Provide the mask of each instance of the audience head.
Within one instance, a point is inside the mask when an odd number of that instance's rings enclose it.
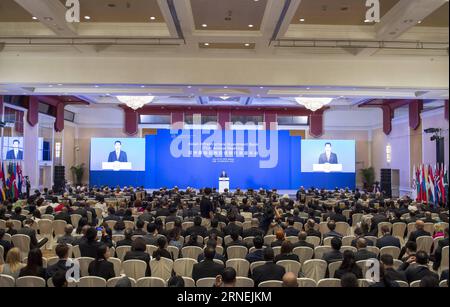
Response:
[[[130,240],[132,239],[133,234],[133,230],[130,228],[126,229],[125,229],[124,233],[125,239]]]
[[[415,256],[416,256],[416,263],[420,265],[427,265],[429,261],[429,259],[428,254],[424,251],[418,251]]]
[[[430,274],[423,277],[420,282],[420,287],[423,288],[438,288],[439,286],[439,280],[434,276]]]
[[[341,249],[342,245],[342,240],[337,237],[333,237],[333,239],[331,241],[331,247],[335,250],[339,251]]]
[[[202,218],[200,216],[196,216],[193,221],[194,222],[194,226],[201,226],[202,222]]]
[[[157,240],[157,246],[161,249],[162,249],[166,248],[167,244],[167,240],[165,236],[160,236]]]
[[[209,246],[207,246],[204,251],[204,256],[206,260],[213,260],[215,256],[215,249],[213,247]]]
[[[306,241],[307,237],[307,233],[303,231],[300,231],[298,235],[298,240],[301,241]]]
[[[115,286],[115,288],[131,288],[132,286],[131,280],[126,276],[125,276],[118,280]]]
[[[282,229],[278,229],[275,234],[276,235],[276,239],[281,241],[285,239],[285,234],[283,230]]]
[[[264,239],[260,236],[256,236],[253,240],[254,247],[257,249],[259,249],[263,248],[264,243]]]
[[[145,240],[141,237],[139,237],[135,239],[132,244],[132,249],[133,251],[144,252],[146,251],[146,244]]]
[[[272,248],[268,247],[266,248],[265,248],[263,253],[264,261],[269,262],[273,262],[274,260],[274,252]]]
[[[344,288],[357,288],[358,286],[358,281],[356,275],[352,273],[347,273],[343,275],[341,279],[341,287]]]
[[[380,258],[380,261],[381,263],[384,267],[384,269],[392,268],[394,265],[394,260],[392,255],[387,254],[383,254]]]
[[[358,250],[361,249],[367,248],[367,240],[364,238],[359,238],[358,240],[357,238],[356,246]]]
[[[143,229],[144,225],[145,227],[145,222],[143,220],[139,219],[136,221],[136,228],[139,229]]]
[[[239,233],[236,231],[232,231],[230,235],[230,236],[233,241],[237,241],[239,238]]]
[[[423,223],[425,222],[421,220],[417,220],[416,223],[415,227],[416,227],[417,230],[424,230],[425,223]]]
[[[293,249],[293,245],[290,241],[286,240],[282,243],[280,253],[283,254],[289,254],[291,253]]]
[[[86,233],[86,237],[89,243],[90,241],[91,243],[97,240],[97,232],[95,228],[89,227],[89,228]]]
[[[33,270],[39,267],[43,267],[43,263],[42,254],[41,250],[37,248],[33,249],[31,249],[28,254],[27,265],[28,268]]]
[[[156,230],[157,232],[157,228],[156,224],[153,223],[149,223],[147,226],[147,232],[150,234],[154,234],[155,232]]]
[[[408,241],[405,245],[405,247],[409,254],[414,253],[416,253],[417,249],[417,245],[416,242],[410,241]]]
[[[224,269],[222,275],[221,273],[221,278],[223,283],[223,287],[235,287],[236,282],[236,278],[237,274],[234,268],[230,267],[228,267]]]
[[[335,221],[331,220],[327,223],[327,227],[328,227],[330,231],[334,231],[336,229],[336,225]]]
[[[55,252],[59,259],[65,259],[69,258],[69,247],[65,244],[58,244],[55,249]]]
[[[102,244],[98,247],[97,251],[96,260],[107,260],[109,257],[109,249],[107,245],[103,244]]]
[[[68,285],[67,279],[66,276],[66,272],[63,270],[59,270],[53,275],[52,280],[53,284],[55,288],[60,288],[67,287]]]
[[[382,234],[385,235],[389,235],[390,233],[390,227],[387,225],[382,225],[381,230]]]
[[[71,224],[67,224],[64,229],[65,235],[70,236],[72,234],[73,230],[73,226]]]
[[[171,277],[168,282],[168,287],[171,288],[183,288],[185,287],[185,283],[183,278],[181,276],[175,275]]]
[[[282,279],[282,287],[290,288],[294,288],[298,287],[297,277],[294,273],[290,272],[286,272],[288,273],[285,273]]]

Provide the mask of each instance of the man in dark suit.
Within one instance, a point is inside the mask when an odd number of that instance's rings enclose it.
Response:
[[[395,237],[390,234],[390,230],[388,225],[383,225],[381,228],[382,234],[383,236],[377,240],[376,244],[376,248],[377,246],[381,251],[381,248],[389,246],[394,246],[400,248],[401,248],[401,244],[399,239]]]
[[[405,271],[399,271],[394,268],[394,260],[392,256],[392,255],[385,254],[380,257],[381,266],[382,265],[384,269],[384,273],[389,279],[393,281],[397,281],[398,280],[407,282],[406,276],[404,272]]]
[[[48,238],[44,238],[39,241],[38,241],[36,236],[36,232],[32,227],[34,223],[35,222],[31,219],[26,219],[24,227],[20,228],[17,233],[20,234],[26,235],[30,237],[30,250],[37,248],[41,248],[43,246],[48,242]]]
[[[227,226],[223,228],[224,234],[225,236],[230,235],[232,234],[230,233],[236,232],[240,235],[242,236],[243,232],[243,228],[235,224],[236,220],[236,216],[233,214],[232,213],[229,217],[229,222]]]
[[[10,219],[13,220],[17,220],[21,222],[22,223],[26,220],[26,216],[22,215],[22,208],[19,206],[18,206],[14,208],[14,212],[11,214]]]
[[[0,229],[0,246],[4,247],[3,248],[4,256],[3,254],[4,259],[2,260],[6,260],[6,257],[9,250],[13,247],[11,243],[11,242],[8,241],[3,239],[5,234],[6,233],[4,229]]]
[[[327,228],[328,227],[330,231],[324,234],[324,238],[331,237],[336,237],[342,239],[343,235],[335,231],[336,225],[337,224],[333,221],[329,221],[327,224]]]
[[[129,228],[125,230],[124,233],[125,238],[124,239],[117,242],[116,244],[116,248],[122,246],[132,246],[133,241],[132,238],[133,234],[133,230]]]
[[[320,155],[319,160],[319,164],[338,164],[338,159],[336,154],[334,153],[332,153],[332,146],[329,142],[325,144],[325,152]]]
[[[259,228],[259,221],[256,219],[252,219],[251,224],[251,228],[249,228],[245,230],[243,230],[243,238],[250,237],[255,237],[259,236],[263,237],[264,235],[263,231],[260,229]]]
[[[219,237],[223,238],[224,236],[223,232],[219,229],[219,222],[215,217],[212,221],[211,219],[211,230],[210,228],[207,232],[207,236],[210,237],[214,234],[215,235],[218,237]]]
[[[435,273],[431,271],[428,267],[429,258],[427,253],[423,251],[418,251],[415,256],[411,257],[400,266],[399,270],[405,271],[406,278],[409,284],[418,280],[422,280],[426,276],[432,275],[434,277],[439,280],[439,276]]]
[[[416,229],[415,231],[411,232],[410,237],[409,235],[408,241],[411,241],[416,242],[416,240],[418,237],[425,236],[430,236],[432,235],[428,232],[424,230],[425,223],[421,220],[417,220],[415,225]]]
[[[201,226],[202,222],[202,218],[200,216],[196,216],[194,219],[194,225],[186,229],[186,236],[195,234],[198,236],[206,237],[207,233],[207,229],[203,226]]]
[[[200,202],[200,213],[202,218],[208,219],[212,219],[214,216],[214,209],[213,204],[210,198],[211,196],[212,191],[209,187],[205,189],[205,194],[202,198]]]
[[[370,230],[369,235],[378,237],[378,224],[384,222],[389,222],[389,220],[386,215],[385,212],[384,208],[380,208],[377,214],[374,215],[371,220],[371,226]]]
[[[305,232],[300,232],[298,235],[298,242],[294,243],[293,246],[294,249],[298,247],[307,247],[313,249],[314,249],[314,245],[309,243],[306,241],[307,237],[307,233]]]
[[[79,247],[81,255],[81,257],[86,257],[97,258],[98,251],[99,249],[103,244],[97,241],[97,232],[95,228],[89,228],[86,233],[86,240],[80,242]]]
[[[286,229],[285,228],[285,233],[286,237],[294,236],[297,237],[299,232],[299,230],[295,228],[294,227],[294,219],[291,217],[287,219],[287,225],[288,225]]]
[[[212,239],[211,239],[206,242],[206,247],[209,247],[213,248],[214,251],[216,251],[217,243],[217,241]],[[216,252],[215,252],[214,259],[221,260],[224,264],[226,261],[226,260],[224,256]],[[203,253],[198,256],[197,260],[199,263],[203,261],[205,258],[204,253]]]
[[[221,178],[227,178],[228,176],[226,172],[227,171],[222,171],[220,177]]]
[[[438,246],[436,249],[435,254],[435,258],[433,264],[433,269],[437,271],[439,268],[441,264],[442,256],[442,251],[444,247],[449,246],[449,242],[448,231],[449,231],[448,226],[445,230],[445,238],[439,241],[438,242]]]
[[[196,281],[203,278],[214,277],[221,275],[224,269],[224,266],[213,261],[215,254],[215,249],[209,246],[204,250],[204,261],[198,263],[193,266],[192,274],[192,278]]]
[[[263,265],[255,268],[252,273],[252,278],[256,287],[258,285],[262,282],[272,280],[277,280],[281,281],[285,273],[285,268],[281,266],[274,263],[274,252],[272,248],[267,247],[264,251],[264,261],[267,262]]]
[[[246,259],[250,263],[251,263],[264,260],[264,249],[263,251],[264,240],[262,236],[258,236],[253,239],[253,244],[255,248],[256,249],[252,252],[247,254]]]
[[[316,222],[312,219],[308,219],[307,224],[305,227],[307,235],[308,236],[315,236],[321,238],[323,238],[322,237],[321,233],[317,230],[314,229],[316,224]]]
[[[74,227],[70,224],[67,224],[64,229],[65,234],[62,236],[58,238],[57,243],[60,244],[69,244],[74,245],[75,240],[76,240],[74,236],[72,236],[73,228]]]
[[[64,207],[60,212],[55,215],[54,220],[61,220],[66,221],[67,224],[71,224],[71,218],[67,207]]]
[[[122,145],[121,141],[116,141],[114,144],[115,150],[109,154],[108,161],[109,162],[116,162],[116,161],[124,163],[128,162],[127,156],[126,152],[122,151],[121,148]]]
[[[20,143],[21,142],[17,139],[13,140],[13,149],[9,150],[6,155],[6,160],[23,160],[23,151],[19,149]]]
[[[376,254],[367,250],[367,240],[363,238],[359,238],[356,243],[357,251],[355,254],[355,260],[358,261],[372,259],[376,259],[378,258]]]
[[[331,241],[331,243],[332,251],[326,253],[322,256],[322,260],[324,260],[329,264],[333,262],[339,261],[343,260],[343,255],[340,251],[340,250],[342,246],[342,242],[340,238],[336,237],[334,237]]]
[[[55,249],[55,252],[59,259],[58,262],[53,265],[49,266],[48,265],[47,272],[49,278],[53,277],[58,271],[68,272],[66,271],[72,266],[67,266],[67,261],[70,257],[69,256],[69,247],[65,244],[58,244]]]

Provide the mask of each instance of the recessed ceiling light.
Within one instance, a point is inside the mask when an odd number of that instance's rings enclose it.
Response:
[[[263,85],[262,87],[261,85],[260,89],[264,89]]]
[[[98,88],[99,88],[99,85],[96,85],[93,87]]]
[[[84,19],[89,20],[92,18],[89,16],[84,16]]]
[[[225,89],[229,88],[227,87],[229,86],[224,86]]]
[[[58,86],[62,86],[64,84],[58,84]]]
[[[207,43],[204,43],[204,46],[209,46],[211,44]]]
[[[306,90],[310,90],[310,87],[307,87]]]
[[[253,28],[255,26],[251,24],[248,25],[249,28]]]
[[[365,19],[364,22],[366,23],[370,23],[371,21],[367,19]]]
[[[300,22],[304,22],[306,20],[304,18],[300,18],[299,20]]]
[[[208,25],[206,24],[202,24],[203,29],[204,28],[208,27]]]
[[[141,88],[145,88],[145,85],[141,85]]]
[[[190,89],[193,87],[191,86],[186,87]]]
[[[156,17],[155,16],[151,16],[150,19],[152,20],[156,20]]]
[[[33,20],[37,20],[38,18],[34,16],[32,18]]]
[[[421,24],[422,22],[422,20],[420,20],[419,19],[418,24]]]
[[[246,42],[245,47],[249,47],[250,45],[251,44],[247,43]]]
[[[48,87],[53,87],[53,85],[48,85]]]

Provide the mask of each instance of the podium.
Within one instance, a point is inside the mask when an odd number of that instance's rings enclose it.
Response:
[[[219,193],[224,193],[225,189],[228,189],[229,191],[230,185],[230,179],[227,177],[220,177],[219,180]]]
[[[102,165],[102,170],[110,170],[115,171],[128,170],[132,170],[132,163],[130,162],[121,162],[115,161],[117,162],[103,162]]]
[[[343,170],[343,165],[341,164],[332,164],[326,163],[328,164],[314,164],[313,167],[313,171],[316,172],[323,172],[327,173],[334,172],[342,172]]]

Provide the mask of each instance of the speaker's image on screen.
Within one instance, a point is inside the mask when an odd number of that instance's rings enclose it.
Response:
[[[23,137],[3,137],[3,160],[23,160],[24,158]]]
[[[301,145],[301,171],[304,172],[340,173],[355,173],[355,155],[356,142],[353,140],[302,140]]]
[[[90,167],[91,171],[145,171],[145,139],[137,138],[93,138],[91,141]]]

